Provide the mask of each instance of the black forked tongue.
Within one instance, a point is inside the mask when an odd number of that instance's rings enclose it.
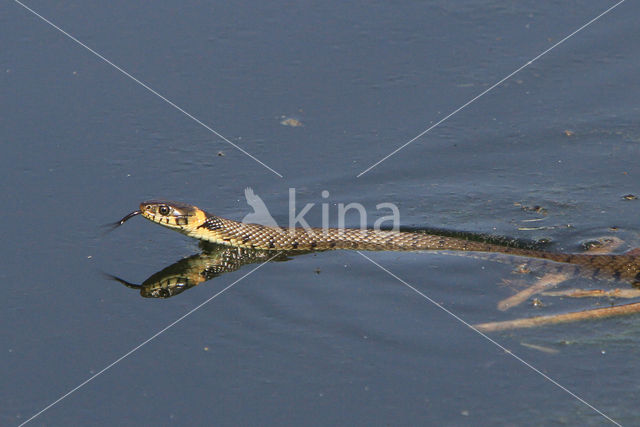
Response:
[[[131,218],[140,214],[141,214],[141,211],[135,211],[130,213],[117,222],[108,224],[101,226],[105,229],[104,234],[105,234],[112,231],[123,224],[125,222]]]
[[[137,210],[139,211],[135,211],[128,214],[119,221],[113,225],[115,225],[118,226],[123,224],[128,220],[133,217],[141,214],[141,211]]]

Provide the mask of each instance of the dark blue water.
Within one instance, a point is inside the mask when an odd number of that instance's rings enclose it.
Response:
[[[322,202],[330,203],[330,225],[337,225],[337,203],[361,202],[374,222],[378,202],[396,203],[403,225],[441,227],[553,241],[556,249],[578,250],[580,242],[614,232],[629,247],[639,246],[638,201],[622,199],[625,194],[640,194],[639,57],[638,3],[624,3],[360,178],[358,174],[614,4],[609,2],[460,2],[410,3],[362,2],[246,3],[164,2],[153,5],[128,1],[89,5],[81,2],[26,3],[42,15],[283,175],[278,177],[16,3],[0,4],[0,127],[3,209],[0,425],[18,425],[253,269],[249,265],[165,300],[146,299],[102,275],[104,271],[138,283],[175,261],[199,251],[197,243],[137,218],[107,235],[100,226],[118,219],[149,197],[182,200],[238,221],[249,212],[242,190],[252,186],[280,223],[288,220],[288,188],[295,188],[299,205],[317,203],[306,219],[320,226]],[[302,424],[483,425],[606,424],[605,418],[447,314],[355,252],[327,252],[267,264],[34,419],[34,425]],[[492,338],[616,421],[630,426],[640,421],[637,360],[640,341],[639,317],[631,317],[491,334]],[[498,301],[511,295],[512,266],[467,258],[425,253],[370,253],[371,258],[466,321],[476,323],[607,306],[610,300],[543,298],[544,308],[534,308],[529,302],[505,313],[495,309]],[[562,288],[612,286],[575,280]],[[282,126],[287,116],[302,121],[303,127]],[[546,215],[524,210],[520,205],[546,208]],[[555,350],[552,354],[526,346],[532,344]]]

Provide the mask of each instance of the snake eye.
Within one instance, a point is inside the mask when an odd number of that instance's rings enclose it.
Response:
[[[169,207],[165,205],[160,205],[158,209],[159,214],[163,215],[164,216],[168,215],[170,211],[170,209]]]

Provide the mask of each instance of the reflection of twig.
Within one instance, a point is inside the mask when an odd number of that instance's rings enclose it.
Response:
[[[549,230],[554,229],[557,227],[555,226],[542,226],[538,227],[518,227],[518,230],[521,231],[528,231],[545,230]]]
[[[521,341],[520,345],[529,348],[549,354],[555,354],[559,353],[559,350],[552,348],[544,346],[522,342]]]
[[[483,332],[490,332],[521,328],[528,328],[547,325],[594,319],[598,319],[615,316],[634,314],[640,312],[640,303],[632,303],[623,305],[563,314],[517,319],[509,321],[497,322],[492,322],[474,325],[474,327]]]

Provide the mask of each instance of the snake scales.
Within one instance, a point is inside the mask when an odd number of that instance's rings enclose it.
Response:
[[[213,215],[195,206],[183,203],[163,201],[148,201],[140,204],[140,209],[129,214],[119,221],[120,225],[134,216],[140,215],[149,220],[197,239],[217,244],[241,248],[278,251],[314,251],[343,249],[358,250],[414,251],[430,250],[482,252],[498,255],[503,254],[538,259],[562,264],[575,266],[575,273],[585,275],[585,270],[590,277],[633,282],[640,282],[640,256],[633,254],[613,255],[609,254],[599,255],[585,253],[577,254],[546,251],[445,235],[412,232],[329,228],[295,228],[291,229],[265,226],[257,224],[246,224]]]

